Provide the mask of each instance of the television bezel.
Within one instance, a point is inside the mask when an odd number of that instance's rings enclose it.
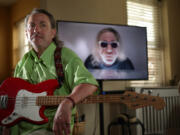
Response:
[[[146,39],[145,43],[146,42],[145,48],[146,52],[145,51],[146,55],[146,62],[145,60],[146,64],[145,62],[146,66],[146,76],[143,78],[144,77],[140,78],[136,78],[138,79],[133,78],[121,79],[122,78],[112,79],[100,79],[94,78],[98,81],[145,81],[149,79],[149,75],[148,60],[148,46],[147,42],[148,44],[147,37],[147,28],[142,26],[128,25],[123,24],[107,23],[103,22],[99,23],[101,22],[96,23],[98,22],[94,22],[78,21],[62,20],[56,20],[56,25],[57,35],[56,35],[59,39],[58,35],[59,29],[59,22],[76,23],[93,24],[102,25],[117,26],[131,27],[144,28],[146,29],[146,34],[145,32]]]

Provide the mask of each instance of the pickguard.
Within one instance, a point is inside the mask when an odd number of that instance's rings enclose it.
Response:
[[[39,113],[40,115],[40,110],[41,106],[37,106],[36,103],[36,98],[39,96],[46,96],[47,94],[47,92],[35,93],[30,92],[24,89],[21,89],[17,94],[16,98],[14,111],[7,117],[2,120],[2,123],[5,124],[9,124],[16,120],[20,118],[24,118],[34,121],[40,121],[44,120],[40,117]]]

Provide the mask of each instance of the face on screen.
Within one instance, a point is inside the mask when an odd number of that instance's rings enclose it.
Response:
[[[101,34],[99,38],[98,45],[99,50],[98,51],[99,54],[103,63],[107,66],[111,66],[116,60],[118,56],[119,43],[116,38],[114,34],[111,32],[105,32]]]

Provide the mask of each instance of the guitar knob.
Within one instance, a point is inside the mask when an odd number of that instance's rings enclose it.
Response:
[[[13,111],[12,115],[15,116],[18,114],[14,112]]]
[[[152,90],[148,90],[148,94],[151,95],[153,91]]]
[[[8,117],[8,120],[12,120],[12,118],[10,117]]]

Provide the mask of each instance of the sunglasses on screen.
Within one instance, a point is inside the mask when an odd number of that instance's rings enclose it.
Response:
[[[112,48],[117,48],[119,46],[119,42],[117,41],[108,42],[106,41],[100,41],[98,42],[99,44],[102,48],[105,48],[109,45],[107,44],[111,45]]]

